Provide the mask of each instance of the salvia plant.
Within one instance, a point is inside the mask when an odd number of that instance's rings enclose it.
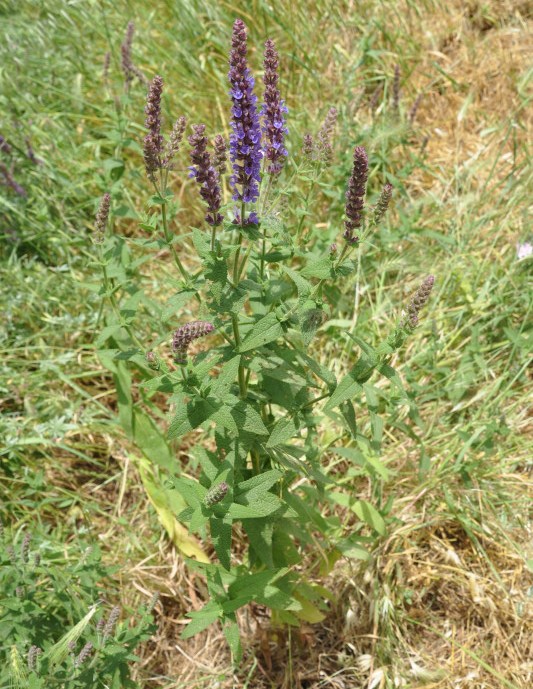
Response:
[[[201,610],[191,612],[185,638],[219,620],[236,659],[241,654],[236,611],[252,601],[269,607],[274,622],[293,624],[321,619],[329,592],[317,583],[314,575],[327,573],[339,557],[369,558],[369,546],[386,532],[385,506],[361,499],[343,487],[350,465],[378,482],[388,474],[379,458],[383,421],[378,415],[380,391],[370,379],[388,378],[398,399],[412,405],[389,359],[417,325],[433,285],[433,276],[425,279],[384,341],[371,345],[352,332],[345,333],[352,343],[345,366],[336,366],[342,353],[330,343],[327,358],[314,343],[317,332],[333,315],[342,290],[355,272],[362,246],[385,216],[393,190],[387,183],[373,205],[368,205],[369,156],[364,147],[355,146],[345,187],[345,225],[320,235],[308,230],[311,198],[302,188],[324,178],[333,159],[337,109],[331,107],[317,132],[308,133],[291,154],[288,142],[288,110],[281,93],[278,53],[272,39],[265,43],[262,84],[254,78],[248,59],[247,28],[239,18],[234,22],[229,59],[229,140],[180,114],[166,138],[161,105],[164,83],[160,76],[153,77],[147,94],[144,163],[154,194],[141,227],[143,236],[128,241],[110,231],[110,194],[102,197],[95,226],[103,272],[102,295],[111,307],[98,340],[102,360],[113,374],[117,389],[120,422],[141,453],[138,464],[148,495],[173,541],[205,576],[210,598]],[[139,269],[152,256],[168,256],[178,272],[163,306],[143,284]],[[191,228],[171,191],[179,174],[190,179],[203,206],[204,224]],[[364,407],[370,417],[370,437],[365,436],[359,420]],[[336,456],[344,469],[330,472],[326,459]],[[336,428],[335,435],[322,432],[327,426]]]
[[[13,532],[2,526],[0,530],[0,687],[16,687],[22,689],[48,689],[54,687],[69,689],[89,687],[129,687],[133,689],[139,686],[130,676],[131,665],[137,658],[132,651],[155,631],[151,612],[156,602],[155,597],[135,613],[133,625],[125,621],[125,611],[103,602],[113,571],[102,564],[100,550],[94,546],[84,546],[76,540],[70,544],[57,543],[39,530]]]

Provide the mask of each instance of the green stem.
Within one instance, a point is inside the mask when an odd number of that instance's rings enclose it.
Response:
[[[238,286],[240,279],[239,261],[243,236],[242,229],[239,232],[239,237],[238,242],[239,246],[236,253],[233,271],[233,279],[234,287]],[[247,383],[245,375],[245,369],[243,365],[239,363],[238,374],[238,379],[240,395],[241,399],[245,399],[247,394]],[[239,349],[241,341],[238,318],[236,314],[232,314],[232,323],[235,341],[236,349]],[[241,228],[244,227],[245,213],[245,202],[241,201]]]
[[[172,242],[168,225],[167,213],[166,208],[166,200],[162,206],[162,218],[163,228],[165,239],[171,251],[174,260],[184,280],[188,283],[189,277],[180,259]]]
[[[239,364],[238,373],[238,379],[240,395],[242,399],[246,399],[247,389],[244,366],[241,364]],[[235,345],[236,349],[239,349],[241,342],[238,319],[237,315],[232,314],[232,324],[235,341]]]
[[[304,222],[307,215],[307,211],[309,206],[309,200],[311,195],[314,190],[315,185],[318,178],[317,172],[317,168],[315,168],[315,174],[308,189],[305,199],[305,213],[301,216],[296,232],[296,242],[299,243],[301,230]]]
[[[112,285],[108,275],[106,266],[103,255],[102,249],[100,249],[100,256],[102,267],[104,282],[104,289],[109,298],[112,308],[120,324],[126,331],[133,343],[138,347],[141,352],[144,351],[144,346],[132,331],[129,325],[122,322],[122,316],[120,312],[120,307],[114,293],[114,286]]]
[[[254,447],[251,451],[252,462],[253,470],[254,474],[257,475],[260,473],[260,458],[258,450]]]
[[[265,260],[266,248],[266,241],[267,237],[266,230],[267,229],[263,230],[263,235],[261,253],[260,269],[260,273],[261,281],[264,277]],[[269,175],[267,186],[263,200],[261,212],[261,215],[265,215],[264,214],[266,207],[268,196],[270,192],[272,185],[272,175]]]

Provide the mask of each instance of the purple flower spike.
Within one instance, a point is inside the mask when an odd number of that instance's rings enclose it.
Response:
[[[357,243],[359,239],[354,235],[354,231],[361,227],[364,204],[364,200],[368,175],[368,157],[364,147],[357,146],[354,150],[354,157],[352,174],[349,180],[348,187],[346,194],[346,216],[344,237],[348,243],[353,244]]]
[[[149,177],[153,180],[155,171],[162,168],[163,138],[161,134],[161,101],[163,86],[163,79],[159,76],[155,76],[150,85],[147,97],[147,101],[145,109],[146,118],[145,122],[148,132],[144,140],[144,157],[146,169]]]
[[[180,116],[176,121],[170,134],[169,140],[166,146],[165,157],[162,163],[163,167],[167,169],[172,169],[172,162],[174,158],[179,151],[188,120],[184,116]]]
[[[221,204],[221,192],[219,180],[219,175],[212,163],[210,154],[207,150],[208,139],[205,135],[205,125],[201,124],[192,126],[194,133],[189,138],[189,142],[192,147],[191,156],[191,160],[193,164],[190,169],[192,174],[200,186],[200,193],[207,205],[209,211],[205,217],[206,221],[213,226],[219,225],[223,220],[222,216],[219,212]]]
[[[268,161],[267,170],[271,175],[279,175],[282,169],[284,160],[288,153],[284,145],[284,137],[289,132],[285,124],[285,115],[288,110],[280,96],[278,86],[279,74],[278,76],[279,58],[273,40],[268,39],[265,44],[264,61],[264,82],[265,86],[264,101],[261,112],[263,116],[263,131],[266,141],[266,157]]]
[[[134,68],[131,55],[133,38],[135,30],[135,26],[133,21],[130,21],[127,26],[125,37],[121,47],[121,66],[125,79],[126,89],[128,90],[134,77]]]
[[[318,159],[323,163],[327,165],[331,164],[333,157],[333,136],[338,115],[338,111],[335,107],[331,107],[328,112],[319,132],[318,131],[316,146],[316,151]]]
[[[187,350],[192,341],[208,334],[214,330],[214,326],[210,322],[202,321],[193,321],[182,326],[174,332],[172,347],[174,354],[174,359],[176,363],[183,365],[187,364]]]
[[[304,157],[310,160],[312,158],[315,148],[313,137],[310,133],[304,134],[302,149],[302,153]]]
[[[214,137],[214,148],[213,165],[217,171],[221,178],[226,172],[227,160],[227,149],[226,142],[221,134]]]
[[[254,80],[247,65],[247,39],[246,26],[242,20],[237,19],[233,25],[232,48],[230,54],[230,70],[228,75],[231,86],[230,94],[233,102],[230,141],[230,158],[233,168],[233,173],[229,180],[233,191],[233,200],[245,203],[254,203],[259,198],[260,166],[262,157],[260,124],[257,109],[257,97],[253,94]],[[244,217],[241,224],[245,224]]]
[[[424,280],[414,294],[407,307],[407,314],[402,323],[402,326],[412,330],[415,329],[419,322],[419,314],[421,310],[427,303],[434,285],[435,279],[434,275],[429,275]]]
[[[11,146],[10,145],[2,135],[0,135],[0,151],[6,154],[10,154],[12,150]]]
[[[0,178],[0,183],[10,188],[17,194],[22,197],[27,197],[27,193],[25,189],[15,180],[11,171],[4,163],[0,163],[0,172],[3,177],[3,182]]]

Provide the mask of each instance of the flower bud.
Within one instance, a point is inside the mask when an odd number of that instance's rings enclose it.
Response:
[[[207,507],[211,507],[216,504],[223,500],[228,491],[229,487],[226,482],[222,482],[217,485],[210,488],[204,498],[204,505]]]

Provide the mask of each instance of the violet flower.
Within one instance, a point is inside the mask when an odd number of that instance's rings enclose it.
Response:
[[[312,158],[315,148],[315,146],[312,134],[306,133],[303,138],[302,151],[303,156],[308,159]]]
[[[95,231],[98,233],[104,233],[107,225],[109,215],[111,198],[109,193],[105,193],[102,198],[100,202],[99,207],[95,219]]]
[[[187,120],[185,116],[180,116],[174,124],[167,143],[165,151],[165,156],[161,166],[167,169],[172,169],[172,162],[174,158],[179,151],[187,123]]]
[[[391,184],[387,183],[384,186],[374,209],[374,223],[378,224],[385,214],[388,208],[392,195],[393,188]]]
[[[14,191],[18,195],[22,197],[27,197],[27,193],[25,189],[15,180],[12,173],[5,164],[0,162],[0,172],[3,176],[4,180],[3,183]]]
[[[208,206],[208,212],[205,217],[206,221],[213,226],[219,225],[223,220],[222,216],[219,212],[221,204],[221,193],[219,181],[219,176],[212,163],[210,154],[207,150],[208,139],[205,135],[205,124],[193,125],[193,133],[189,138],[189,142],[192,147],[191,156],[191,160],[193,164],[190,169],[192,174],[200,186],[200,194]]]
[[[82,649],[78,655],[75,659],[74,664],[75,667],[78,668],[90,657],[93,651],[94,647],[92,642],[87,642]]]
[[[174,353],[174,359],[176,363],[183,365],[187,364],[187,350],[192,341],[208,334],[214,330],[214,326],[210,322],[202,321],[193,321],[182,326],[175,331],[173,336],[172,349]]]
[[[216,135],[214,139],[214,147],[213,166],[217,171],[221,178],[226,172],[227,166],[227,147],[225,139],[222,135]]]
[[[346,216],[344,237],[349,244],[355,244],[359,241],[359,237],[354,235],[354,231],[361,227],[364,205],[364,200],[368,175],[368,157],[364,147],[357,146],[354,150],[354,156],[352,173],[348,183],[348,187],[346,193]]]
[[[407,307],[407,314],[405,318],[402,322],[402,326],[412,330],[419,324],[419,313],[426,304],[429,299],[430,294],[433,288],[435,279],[434,275],[429,275],[424,280],[411,299]]]
[[[411,126],[413,125],[421,101],[423,97],[423,93],[419,93],[411,107],[408,114],[408,121]]]
[[[148,132],[144,140],[144,159],[147,173],[150,179],[155,183],[154,173],[162,167],[163,138],[161,134],[161,101],[163,86],[163,79],[159,76],[155,76],[150,85],[145,110],[146,118],[145,122]]]
[[[263,118],[263,131],[266,141],[265,155],[268,161],[267,170],[271,175],[279,175],[283,167],[284,159],[288,154],[284,144],[284,139],[288,131],[285,122],[284,114],[288,113],[288,109],[280,96],[278,85],[279,77],[278,73],[279,57],[273,41],[269,39],[265,42],[264,61],[264,75],[263,79],[265,84],[264,101],[261,111]]]
[[[392,105],[395,116],[399,115],[400,89],[400,68],[397,63],[395,66],[393,82],[392,89]]]
[[[332,140],[338,114],[336,107],[331,107],[328,112],[324,121],[317,135],[316,150],[317,156],[320,161],[327,165],[331,163],[333,155],[333,147]]]
[[[259,196],[260,166],[262,157],[260,124],[256,104],[258,99],[253,92],[255,82],[247,65],[247,40],[246,25],[238,18],[233,25],[232,48],[230,54],[230,70],[228,75],[231,86],[230,94],[233,101],[230,142],[230,157],[234,171],[230,179],[230,183],[233,190],[233,200],[243,203],[255,203]],[[255,221],[256,215],[240,219],[241,224]]]
[[[126,88],[128,91],[134,76],[134,69],[131,54],[133,37],[135,29],[133,21],[128,22],[124,40],[121,46],[121,65],[125,80]]]
[[[11,146],[10,145],[6,139],[1,135],[0,136],[0,152],[2,152],[6,154],[10,154],[12,150]]]

